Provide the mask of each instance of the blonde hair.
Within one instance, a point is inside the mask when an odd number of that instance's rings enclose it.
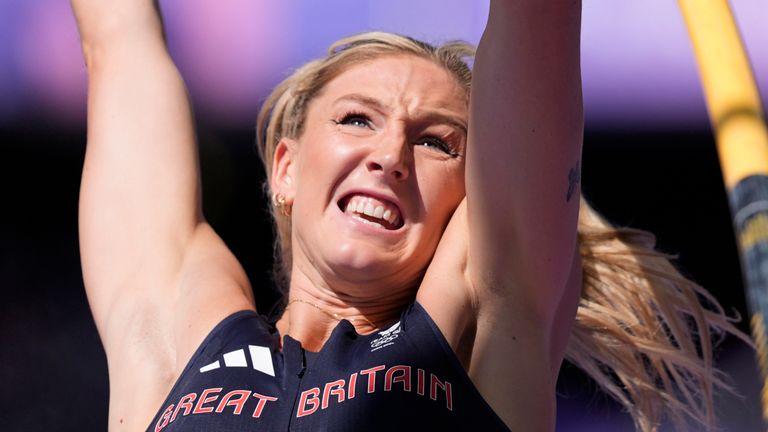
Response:
[[[714,334],[732,333],[745,340],[750,340],[733,326],[717,301],[703,288],[682,276],[670,262],[671,256],[654,250],[655,239],[652,234],[634,229],[613,227],[587,204],[582,197],[578,226],[578,237],[583,266],[583,291],[565,358],[586,372],[609,394],[619,401],[631,415],[639,431],[655,431],[665,418],[669,418],[679,430],[692,421],[707,429],[714,427],[713,393],[716,387],[728,388],[712,365],[712,338]],[[326,57],[306,64],[277,86],[260,110],[257,123],[257,144],[268,178],[265,189],[268,193],[275,147],[283,137],[300,138],[308,105],[327,83],[352,65],[389,55],[406,54],[432,60],[450,72],[465,89],[468,102],[471,80],[471,63],[475,47],[463,42],[452,42],[436,47],[405,36],[378,32],[370,32],[342,39],[331,46]],[[276,232],[275,255],[275,282],[284,289],[290,279],[291,255],[290,219],[271,207]]]

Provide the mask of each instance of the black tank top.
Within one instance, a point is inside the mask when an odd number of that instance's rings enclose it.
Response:
[[[286,335],[281,352],[277,333],[263,317],[251,311],[240,311],[226,318],[214,328],[194,354],[147,431],[399,431],[454,430],[509,431],[476,389],[437,326],[419,304],[415,303],[403,312],[400,321],[385,330],[364,336],[357,334],[352,324],[342,319],[319,353],[305,351],[297,341]]]

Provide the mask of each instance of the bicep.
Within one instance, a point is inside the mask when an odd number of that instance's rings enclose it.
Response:
[[[132,338],[148,345],[174,346],[173,354],[178,360],[188,356],[205,333],[218,321],[233,310],[254,308],[250,286],[240,265],[223,242],[202,217],[198,152],[191,109],[183,80],[168,54],[159,26],[124,33],[107,44],[89,46],[89,92],[88,141],[82,179],[79,216],[81,256],[85,285],[94,318],[110,358],[125,341]]]
[[[89,79],[88,141],[82,177],[79,216],[81,253],[84,278],[97,324],[105,319],[117,298],[157,283],[161,286],[171,286],[182,261],[185,247],[197,225],[202,223],[197,152],[190,111],[183,83],[166,52],[161,38],[143,35],[117,42],[102,52],[92,52]]]
[[[567,281],[575,248],[579,198],[578,176],[583,128],[579,59],[580,3],[570,1],[546,0],[538,2],[511,2],[492,6],[491,15],[477,54],[470,107],[470,126],[467,156],[467,189],[469,240],[469,265],[473,287],[478,289],[479,298],[509,299],[511,304],[524,305],[521,310],[536,314],[533,318],[551,322]]]

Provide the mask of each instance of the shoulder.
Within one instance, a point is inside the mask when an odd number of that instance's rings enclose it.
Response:
[[[505,413],[503,417],[509,427],[540,427],[551,420],[554,414],[554,387],[578,300],[581,270],[576,259],[570,270],[570,275],[562,275],[568,282],[568,293],[552,306],[557,309],[555,321],[547,325],[530,309],[522,290],[529,287],[520,286],[512,280],[498,280],[498,275],[475,275],[468,256],[470,239],[466,203],[462,203],[452,218],[440,243],[417,295],[417,301],[422,304],[469,375],[476,388],[496,412]],[[478,286],[478,282],[502,284],[504,289],[498,287]],[[510,394],[510,387],[520,390]],[[536,413],[535,418],[529,418],[528,413]],[[508,255],[509,261],[516,258]]]
[[[173,350],[173,340],[168,340],[168,348],[152,342],[158,338],[136,338],[127,342],[118,362],[110,361],[110,370],[116,362],[117,372],[111,374],[110,430],[114,422],[121,421],[120,427],[128,426],[132,429],[140,429],[146,426],[161,407],[167,405],[167,400],[183,389],[179,386],[189,381],[191,376],[197,377],[201,374],[189,374],[197,371],[201,372],[241,365],[248,356],[255,365],[254,357],[264,356],[263,349],[275,350],[279,343],[275,334],[265,318],[250,310],[241,310],[233,313],[222,319],[206,334],[184,364],[177,365]],[[130,368],[130,373],[125,369]]]
[[[119,420],[129,417],[148,421],[157,409],[200,345],[216,326],[229,316],[238,311],[255,309],[250,285],[244,272],[234,256],[210,227],[204,225],[198,230],[181,258],[180,269],[175,276],[161,280],[147,277],[144,283],[134,282],[138,288],[123,295],[111,309],[108,319],[100,328],[109,366],[110,382],[110,425]]]

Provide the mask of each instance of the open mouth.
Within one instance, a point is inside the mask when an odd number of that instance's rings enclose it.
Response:
[[[393,203],[366,195],[362,194],[350,194],[339,201],[338,205],[341,211],[363,222],[381,227],[388,230],[396,230],[403,226],[403,219],[399,208]]]

